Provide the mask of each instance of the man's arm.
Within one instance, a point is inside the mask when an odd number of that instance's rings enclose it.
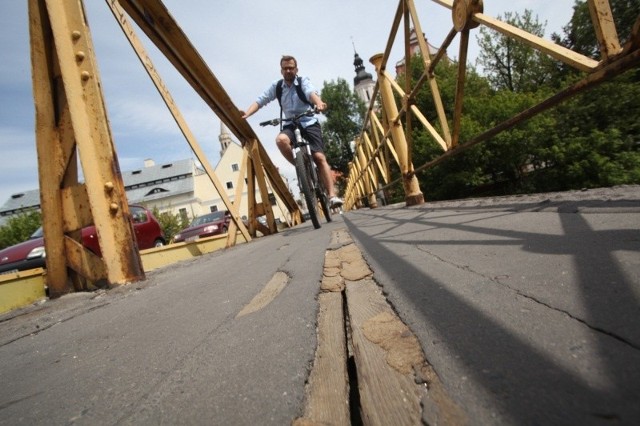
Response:
[[[247,109],[243,114],[242,118],[245,119],[252,115],[260,109],[260,107],[257,102],[253,102]]]
[[[327,109],[327,105],[320,97],[316,92],[312,92],[310,95],[310,99],[311,101],[319,111],[323,111]]]
[[[277,79],[264,91],[264,93],[259,96],[256,101],[249,106],[246,111],[241,111],[244,115],[241,117],[245,119],[252,115],[265,105],[272,101],[276,98],[276,91]]]

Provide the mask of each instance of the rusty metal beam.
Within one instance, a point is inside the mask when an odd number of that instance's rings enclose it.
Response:
[[[226,92],[218,80],[187,37],[160,0],[106,0],[110,2],[117,1],[121,6],[201,97],[243,145],[250,140],[255,140],[261,145],[256,135]],[[277,170],[264,149],[260,145],[258,150],[259,158],[253,159],[261,164],[274,189],[291,212],[299,209]]]
[[[240,198],[236,198],[236,204],[232,203],[227,194],[225,188],[219,180],[200,145],[190,129],[161,78],[153,63],[126,17],[124,12],[116,0],[106,0],[113,14],[142,64],[155,86],[192,150],[203,167],[215,189],[221,198],[227,210],[231,212],[232,221],[241,232],[246,241],[250,241],[251,237],[247,229],[240,219],[239,212],[239,202]],[[235,233],[228,233],[229,241],[236,238]]]
[[[36,110],[36,143],[38,154],[40,188],[46,251],[58,256],[47,256],[48,274],[47,278],[51,296],[56,297],[69,291],[69,278],[74,282],[77,290],[87,286],[82,281],[106,278],[112,284],[121,284],[145,278],[136,245],[126,198],[102,96],[100,80],[90,33],[81,0],[58,1],[50,0],[29,0],[29,7],[33,87]],[[104,268],[93,267],[87,263],[72,261],[88,256],[88,251],[80,243],[80,228],[92,222],[96,227],[103,258],[98,261]],[[82,168],[85,184],[78,184],[77,158]],[[72,250],[67,241],[74,241],[80,247]]]
[[[420,28],[418,17],[412,0],[400,0],[384,55],[376,61],[380,65],[379,80],[373,92],[378,94],[382,80],[386,86],[391,87],[403,98],[399,112],[394,98],[383,94],[381,108],[377,108],[372,100],[362,131],[364,135],[381,127],[376,114],[380,114],[386,128],[379,132],[388,138],[393,127],[400,124],[403,114],[410,112],[416,116],[432,137],[446,151],[441,156],[411,170],[410,175],[435,165],[524,121],[632,68],[640,66],[640,15],[632,29],[630,38],[624,46],[619,46],[617,34],[608,0],[588,0],[594,26],[601,49],[602,57],[600,61],[585,56],[496,19],[482,13],[482,0],[431,0],[452,10],[453,27],[436,54],[430,61],[425,58],[425,72],[407,95],[408,85],[404,91],[390,80],[390,76],[384,69],[404,12],[408,8],[416,29]],[[559,92],[542,102],[516,115],[479,135],[471,136],[466,142],[458,141],[463,110],[464,92],[464,83],[466,76],[466,55],[469,39],[469,30],[484,25],[497,31],[503,35],[533,48],[586,74],[582,80]],[[444,125],[443,114],[438,114],[444,136],[439,135],[436,130],[412,103],[425,81],[429,79],[436,108],[440,97],[433,73],[438,62],[445,57],[445,51],[459,33],[460,37],[460,48],[458,64],[457,83],[452,111],[453,134],[450,140]],[[356,206],[360,198],[372,194],[362,194],[361,186],[367,177],[368,169],[376,161],[383,161],[381,146],[372,151],[363,151],[369,155],[364,163],[355,164],[349,177],[346,209]],[[403,153],[390,151],[394,157],[388,157],[403,169]],[[400,177],[390,182],[386,181],[385,189],[407,179],[404,171]],[[418,33],[421,51],[425,56],[429,56]],[[359,137],[356,148],[364,139]],[[405,21],[409,18],[404,14]],[[405,52],[409,50],[405,45]]]

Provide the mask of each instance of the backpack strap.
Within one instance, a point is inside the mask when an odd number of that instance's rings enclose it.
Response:
[[[283,83],[283,79],[281,79],[277,82],[276,87],[276,97],[281,108],[282,87]]]
[[[302,89],[301,77],[296,75],[297,84],[294,84],[297,94],[301,101],[311,106],[312,105],[306,97]],[[283,79],[280,79],[276,85],[276,97],[279,103],[281,108],[281,101],[282,93]]]
[[[312,106],[311,102],[308,101],[302,89],[301,77],[296,75],[297,84],[294,84],[297,94],[301,101],[305,103],[310,106]],[[281,102],[282,93],[283,79],[280,79],[276,85],[276,97],[280,106],[280,117],[281,121],[280,125],[280,129],[282,132],[282,120],[283,114]]]

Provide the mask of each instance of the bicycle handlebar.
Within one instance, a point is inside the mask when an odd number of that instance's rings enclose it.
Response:
[[[265,126],[270,125],[274,126],[278,125],[283,122],[296,122],[301,118],[305,116],[312,116],[319,112],[317,108],[313,108],[315,109],[310,109],[302,113],[298,114],[291,118],[277,118],[259,123],[260,126]]]

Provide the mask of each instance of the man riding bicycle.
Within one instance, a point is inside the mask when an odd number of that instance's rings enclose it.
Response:
[[[277,98],[280,102],[282,111],[285,118],[290,118],[308,109],[313,104],[318,111],[325,111],[327,106],[320,97],[307,77],[298,77],[297,60],[292,56],[283,56],[280,61],[282,80],[276,80],[251,104],[243,115],[245,119],[252,115],[261,108]],[[333,177],[324,152],[324,143],[320,124],[314,116],[301,118],[302,135],[309,143],[313,158],[318,170],[320,178],[327,189],[329,200],[331,207],[339,207],[344,203],[335,193]],[[284,126],[276,138],[276,144],[281,153],[290,163],[294,164],[291,148],[291,141],[295,140],[293,124]]]

